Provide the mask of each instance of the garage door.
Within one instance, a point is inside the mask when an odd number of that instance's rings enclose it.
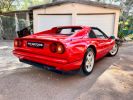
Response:
[[[79,25],[86,25],[100,28],[102,30],[107,34],[109,35],[113,34],[114,28],[114,14],[105,14],[101,15],[78,15],[76,24]]]
[[[49,29],[53,27],[60,26],[72,25],[72,15],[38,15],[38,23],[37,32],[38,32]]]

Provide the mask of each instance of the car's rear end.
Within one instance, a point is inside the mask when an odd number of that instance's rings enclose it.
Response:
[[[33,39],[29,40],[25,39],[16,39],[14,42],[14,47],[15,47],[13,51],[14,55],[18,57],[21,60],[26,60],[35,62],[48,65],[51,66],[56,67],[56,69],[60,69],[61,66],[66,64],[68,63],[67,56],[68,55],[64,46],[62,43],[48,40],[37,40]]]
[[[58,70],[61,70],[66,71],[78,69],[80,67],[81,61],[79,61],[71,62],[70,58],[71,56],[70,49],[69,51],[68,47],[67,43],[66,43],[60,40],[64,40],[70,36],[61,35],[61,36],[48,35],[44,36],[40,35],[33,35],[25,38],[18,38],[14,40],[14,47],[13,54],[19,58],[21,62],[22,61],[29,61],[46,65],[50,67],[52,67]]]

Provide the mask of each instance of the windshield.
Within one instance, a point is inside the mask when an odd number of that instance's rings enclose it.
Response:
[[[77,32],[83,28],[80,27],[73,27],[69,28],[58,28],[56,33],[60,35],[71,35]]]

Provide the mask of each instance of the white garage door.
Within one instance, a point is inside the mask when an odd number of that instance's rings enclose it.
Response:
[[[113,34],[114,28],[114,14],[105,14],[103,15],[78,15],[76,24],[79,25],[86,25],[100,28],[102,31],[109,35]]]
[[[59,26],[63,26],[72,25],[72,15],[38,15],[38,21],[37,32],[38,32],[50,29],[53,27]]]

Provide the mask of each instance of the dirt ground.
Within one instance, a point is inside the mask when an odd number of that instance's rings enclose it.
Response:
[[[73,73],[67,73],[63,74],[56,72],[50,71],[43,69],[37,68],[37,67],[21,63],[18,60],[12,53],[13,42],[11,41],[0,41],[0,100],[132,100],[133,98],[133,42],[124,43],[122,47],[120,47],[118,54],[114,57],[105,57],[102,59],[96,62],[94,70],[92,74],[86,77],[85,77],[81,75],[77,72]]]

